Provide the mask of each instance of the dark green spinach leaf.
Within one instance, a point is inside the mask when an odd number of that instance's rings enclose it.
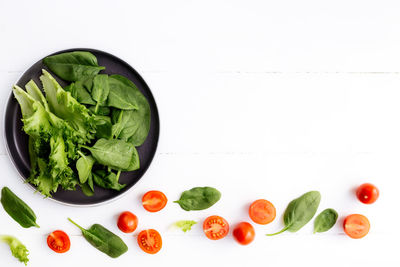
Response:
[[[104,106],[108,97],[110,91],[108,79],[108,75],[104,74],[100,74],[96,76],[95,76],[93,80],[93,85],[91,93],[92,97],[97,103],[95,109],[95,114],[97,114],[100,106]]]
[[[99,170],[92,174],[93,175],[93,179],[96,184],[97,185],[103,188],[109,189],[113,189],[117,191],[119,191],[127,186],[125,185],[127,184],[120,184],[118,181],[120,172],[117,173],[119,174],[112,173],[114,172],[107,173],[101,170]]]
[[[110,139],[111,137],[112,130],[112,126],[110,117],[106,116],[95,115],[94,119],[96,128],[96,131],[95,135],[97,138],[101,138]]]
[[[109,89],[109,93],[107,101],[108,106],[117,108],[125,110],[138,109],[138,104],[137,104],[135,88],[132,87],[126,84],[122,81],[118,79],[119,75],[112,75],[108,77]]]
[[[97,111],[97,115],[106,116],[110,115],[111,112],[109,107],[105,106],[100,106]],[[88,109],[94,114],[95,114],[95,112],[96,106],[90,106]]]
[[[28,228],[34,226],[39,228],[39,226],[36,222],[36,216],[32,209],[22,200],[17,196],[7,187],[3,187],[1,193],[1,203],[5,211],[18,223],[24,228]]]
[[[103,165],[108,166],[115,169],[126,169],[130,166],[132,159],[134,155],[135,148],[133,145],[122,140],[115,139],[109,140],[102,138],[95,143],[93,147],[82,146],[90,151],[97,162]]]
[[[180,204],[181,208],[187,211],[194,210],[203,210],[208,208],[215,204],[221,197],[221,193],[217,189],[210,187],[196,187],[189,190],[183,192],[179,200],[173,202]]]
[[[71,94],[79,103],[91,105],[96,105],[96,102],[94,101],[89,93],[83,85],[83,83],[82,81],[78,81],[74,83],[72,83],[64,88],[64,90],[70,92]]]
[[[67,219],[81,230],[83,235],[88,242],[97,249],[111,257],[116,258],[128,251],[128,248],[121,238],[116,235],[104,227],[98,224],[94,224],[88,229],[84,229],[69,218]]]
[[[83,51],[74,51],[51,56],[44,58],[43,62],[48,68],[58,76],[63,79],[67,81],[77,81],[97,74],[106,67],[98,66],[97,59],[92,53]]]
[[[331,229],[335,224],[338,218],[338,213],[333,209],[328,208],[330,209],[326,209],[319,214],[316,218],[314,222],[314,233],[320,232],[319,233],[325,232]]]
[[[285,211],[284,216],[284,221],[285,227],[280,231],[276,233],[272,234],[267,234],[267,236],[271,236],[279,234],[286,231],[295,232],[299,230],[311,220],[315,214],[318,208],[320,202],[321,196],[318,191],[311,191],[304,194],[298,198],[291,201]]]
[[[134,83],[125,77],[120,75],[113,75],[109,77],[119,81],[119,82],[128,88],[128,90],[134,94],[138,107],[137,109],[122,112],[116,109],[115,113],[117,113],[112,115],[115,124],[115,118],[118,118],[121,113],[122,113],[122,126],[116,137],[128,141],[136,146],[141,146],[146,139],[150,129],[151,117],[151,113],[149,104],[147,100],[144,96],[139,90]]]
[[[91,173],[92,168],[94,163],[95,163],[95,159],[91,156],[87,156],[82,153],[83,152],[78,151],[78,153],[81,157],[77,160],[76,165],[76,169],[77,169],[80,182],[82,184],[86,183]]]
[[[85,184],[81,184],[81,188],[83,193],[87,196],[89,196],[89,197],[94,195],[94,191],[92,190],[88,184],[89,183],[83,183]]]

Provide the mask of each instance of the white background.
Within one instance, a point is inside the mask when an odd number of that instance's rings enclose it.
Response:
[[[26,68],[44,56],[59,50],[77,47],[95,48],[109,52],[127,61],[143,76],[153,92],[160,112],[161,128],[159,147],[153,162],[143,179],[123,197],[109,204],[88,208],[67,207],[44,198],[23,184],[6,153],[3,142],[0,148],[1,187],[8,186],[35,210],[41,229],[23,229],[0,209],[0,234],[16,235],[31,250],[29,266],[157,266],[330,266],[398,266],[399,221],[398,194],[400,170],[400,5],[398,1],[308,1],[207,1],[176,0],[164,1],[0,1],[0,107],[5,105],[13,84]],[[329,207],[335,208],[341,214],[337,225],[328,233],[312,235],[312,222],[296,233],[286,233],[273,237],[264,236],[283,227],[282,214],[288,202],[308,190],[319,190],[323,196],[319,211]],[[221,241],[210,241],[202,234],[201,223],[205,217],[215,214],[225,217],[232,226],[241,221],[249,221],[247,213],[248,205],[257,198],[267,198],[277,207],[277,219],[267,226],[255,225],[257,238],[247,247],[239,246],[230,235]],[[90,246],[80,234],[79,230],[66,220],[70,216],[83,226],[100,223],[121,236],[130,250],[118,259],[112,259]],[[133,235],[120,233],[116,225],[116,217],[123,210],[130,210],[140,217],[138,231],[149,228],[156,228],[163,236],[163,248],[157,255],[147,255],[140,250]],[[171,202],[179,198],[181,192],[194,186],[214,186],[222,192],[222,199],[208,211],[186,212]],[[352,213],[362,213],[370,219],[371,231],[363,240],[353,240],[343,234],[341,225],[345,216]],[[152,188],[165,192],[170,201],[163,211],[153,214],[147,212],[140,206],[140,197]],[[72,244],[70,252],[60,255],[53,252],[46,245],[46,236],[55,229],[62,229],[70,235]],[[357,201],[353,190],[362,182],[375,182],[382,194],[375,204],[368,206]],[[169,227],[179,219],[193,219],[200,222],[187,234]],[[0,244],[0,266],[22,266],[11,255],[5,244]]]

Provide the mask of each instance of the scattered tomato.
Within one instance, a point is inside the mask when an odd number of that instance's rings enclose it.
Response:
[[[203,230],[207,237],[212,240],[217,240],[221,239],[226,236],[229,232],[229,225],[227,221],[223,218],[219,216],[213,216],[206,218],[203,224]]]
[[[375,202],[378,199],[379,195],[379,191],[377,187],[372,184],[368,183],[363,183],[365,184],[360,185],[357,190],[356,193],[357,196],[360,201],[365,204],[371,204]]]
[[[138,222],[138,218],[132,213],[128,211],[124,211],[126,212],[121,213],[118,219],[117,225],[120,230],[125,233],[132,233],[137,228]]]
[[[53,232],[47,237],[47,243],[50,249],[51,249],[57,253],[63,253],[67,252],[70,248],[70,240],[67,234],[64,232],[60,230],[57,230]]]
[[[163,193],[159,191],[148,191],[142,198],[142,202],[143,206],[147,211],[151,212],[155,212],[159,211],[165,207],[167,203],[167,198],[164,193]]]
[[[347,235],[352,238],[357,239],[361,238],[368,234],[370,228],[370,224],[368,219],[364,216],[359,214],[353,214],[346,217],[343,224],[344,230]]]
[[[275,219],[276,215],[276,210],[273,204],[270,202],[264,199],[258,199],[251,204],[249,210],[249,215],[252,220],[256,223],[265,225],[271,222]]]
[[[162,246],[162,240],[161,236],[158,231],[157,231],[153,229],[148,229],[150,230],[144,230],[139,233],[137,240],[140,247],[144,252],[151,254],[155,254],[161,250]]]
[[[233,235],[237,242],[242,245],[247,245],[253,241],[255,237],[255,231],[253,227],[250,223],[246,222],[241,222],[235,227],[233,231]]]

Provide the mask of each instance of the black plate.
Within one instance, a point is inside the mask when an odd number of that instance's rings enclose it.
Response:
[[[95,194],[90,197],[85,196],[78,185],[76,191],[67,191],[63,190],[59,187],[58,191],[52,195],[53,199],[66,204],[79,205],[91,205],[96,204],[110,200],[122,194],[131,188],[144,174],[148,168],[155,154],[159,136],[159,117],[157,107],[151,91],[143,79],[132,67],[122,60],[108,53],[102,51],[91,49],[78,49],[70,49],[51,54],[53,55],[66,52],[78,51],[87,51],[92,53],[97,57],[99,65],[107,67],[102,73],[111,74],[119,74],[125,76],[134,82],[147,99],[149,103],[151,111],[151,124],[149,134],[144,144],[137,148],[139,154],[141,167],[136,171],[121,173],[120,182],[127,185],[122,191],[117,191],[95,187]],[[21,176],[25,179],[30,176],[30,166],[28,150],[28,137],[22,130],[22,117],[19,105],[11,92],[6,108],[5,117],[5,134],[6,142],[10,156],[14,164]],[[16,83],[22,88],[32,78],[38,85],[41,84],[39,78],[42,73],[43,68],[47,69],[40,60],[28,69]],[[63,87],[67,84],[55,75],[54,75]]]

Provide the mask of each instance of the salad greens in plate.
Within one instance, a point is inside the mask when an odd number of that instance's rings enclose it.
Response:
[[[100,187],[119,191],[126,186],[119,183],[120,172],[136,170],[140,168],[140,158],[136,148],[144,143],[150,130],[151,115],[149,103],[134,83],[122,75],[111,75],[98,73],[106,68],[98,65],[97,59],[92,53],[85,51],[73,51],[50,56],[45,58],[43,62],[46,67],[60,78],[71,83],[63,88],[57,80],[49,71],[43,69],[40,78],[40,86],[31,79],[25,86],[25,90],[17,85],[13,86],[13,93],[21,108],[23,126],[23,130],[29,137],[29,155],[31,167],[30,177],[26,180],[35,186],[44,195],[49,197],[60,188],[67,190],[75,190],[77,185],[81,186],[84,193],[89,196],[93,195],[94,189],[94,184]]]

